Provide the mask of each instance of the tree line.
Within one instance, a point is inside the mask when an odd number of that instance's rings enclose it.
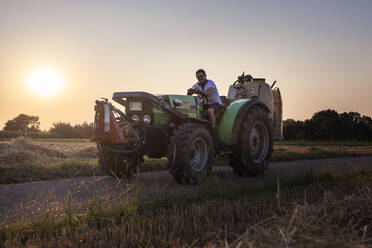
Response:
[[[331,109],[320,111],[315,113],[311,118],[304,121],[297,121],[290,119],[285,120],[283,124],[283,135],[285,140],[344,140],[367,141],[372,141],[372,121],[371,117],[362,115],[357,112],[345,112],[340,114],[336,111]]]
[[[283,136],[285,140],[345,140],[368,141],[372,141],[372,121],[371,117],[362,115],[357,112],[345,112],[340,114],[334,110],[329,109],[317,112],[309,119],[302,121],[290,119],[285,120],[283,124]],[[16,117],[6,122],[3,130],[11,132],[12,137],[23,135],[29,133],[31,137],[69,138],[90,138],[92,134],[93,123],[82,122],[82,124],[72,125],[70,123],[62,122],[54,123],[48,132],[41,132],[39,117],[23,114],[21,114]]]
[[[33,137],[60,138],[91,138],[92,134],[93,123],[84,122],[81,124],[72,125],[69,123],[63,122],[53,123],[51,128],[46,132],[42,132],[40,129],[40,124],[39,117],[25,114],[21,114],[13,119],[7,121],[3,129],[4,131],[8,131],[10,136],[20,136],[20,135]],[[4,133],[3,136],[7,136]]]

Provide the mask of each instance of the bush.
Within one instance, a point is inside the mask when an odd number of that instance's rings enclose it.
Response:
[[[70,123],[60,122],[58,123],[53,123],[53,125],[51,129],[50,128],[50,132],[58,134],[61,138],[89,138],[92,136],[92,132],[93,124],[87,124],[89,123],[85,122],[82,124],[78,124],[74,126],[73,127]]]
[[[52,132],[57,134],[63,138],[78,138],[75,136],[77,136],[74,130],[74,129],[70,123],[58,122],[60,123],[53,123],[53,125],[49,132]]]

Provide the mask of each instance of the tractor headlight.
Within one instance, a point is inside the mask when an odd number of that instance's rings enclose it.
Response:
[[[132,115],[132,120],[136,122],[139,122],[140,120],[139,116],[137,114],[133,114],[135,115]]]
[[[150,115],[146,114],[143,116],[143,122],[146,124],[150,124],[151,123],[151,119]]]

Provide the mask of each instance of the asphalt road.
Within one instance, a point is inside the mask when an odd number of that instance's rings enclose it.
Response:
[[[176,184],[170,174],[166,171],[139,173],[134,179],[119,181],[107,176],[46,181],[6,185],[0,185],[0,221],[4,223],[8,222],[19,221],[23,219],[34,218],[40,218],[41,215],[52,214],[61,214],[71,207],[75,211],[80,212],[85,210],[88,202],[108,202],[125,199],[128,195],[135,193],[144,198],[161,195],[166,195],[170,196],[184,192],[191,192],[199,186],[184,186]],[[227,166],[214,168],[219,183],[224,184],[240,185],[242,184],[256,186],[272,182],[278,178],[281,181],[289,180],[301,175],[311,172],[316,173],[330,167],[334,171],[341,171],[359,168],[372,168],[372,156],[360,157],[329,159],[299,161],[271,163],[269,169],[264,176],[256,178],[242,178],[234,175],[230,167]]]

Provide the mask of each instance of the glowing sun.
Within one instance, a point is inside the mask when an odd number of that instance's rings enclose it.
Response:
[[[34,71],[31,73],[27,80],[27,82],[30,88],[36,93],[40,95],[49,95],[57,93],[60,89],[62,87],[63,79],[57,72],[51,69],[47,68],[43,68]]]

